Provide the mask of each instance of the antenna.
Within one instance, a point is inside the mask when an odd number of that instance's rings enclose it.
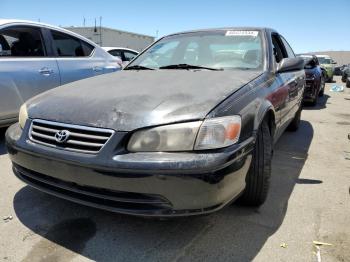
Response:
[[[86,24],[86,20],[84,16],[83,18],[83,26],[84,28]]]
[[[94,31],[96,34],[97,30],[96,23],[96,19],[95,17],[95,22]]]

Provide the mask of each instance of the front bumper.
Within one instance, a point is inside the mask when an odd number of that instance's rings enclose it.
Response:
[[[18,124],[11,126],[6,132],[6,143],[15,175],[28,184],[42,191],[79,203],[115,212],[133,215],[150,216],[181,216],[208,213],[216,211],[232,201],[242,192],[245,186],[245,178],[251,162],[251,154],[254,144],[253,137],[239,144],[221,150],[193,153],[131,153],[123,152],[115,145],[122,144],[127,134],[116,132],[100,153],[95,155],[72,152],[36,144],[28,139],[29,120],[23,131]]]
[[[316,97],[318,94],[317,85],[314,79],[306,79],[305,84],[304,94],[303,99],[304,102],[311,101],[313,101]]]

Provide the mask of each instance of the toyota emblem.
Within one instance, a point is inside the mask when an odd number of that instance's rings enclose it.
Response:
[[[67,141],[70,135],[70,132],[67,130],[61,130],[57,132],[56,131],[55,138],[56,142],[61,143],[63,143]]]

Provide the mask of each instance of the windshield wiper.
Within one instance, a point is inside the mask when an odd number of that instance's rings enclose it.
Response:
[[[155,69],[139,65],[131,65],[133,66],[129,66],[123,69],[124,70],[155,70]]]
[[[221,71],[224,69],[220,68],[214,68],[202,66],[186,64],[172,64],[174,65],[170,65],[159,67],[159,69],[203,69],[217,71]]]

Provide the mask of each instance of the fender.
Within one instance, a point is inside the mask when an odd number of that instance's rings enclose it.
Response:
[[[274,137],[276,126],[276,115],[275,110],[271,102],[266,97],[270,91],[268,88],[274,81],[272,74],[263,74],[244,86],[229,97],[210,112],[207,117],[208,118],[233,115],[240,115],[242,119],[242,125],[240,141],[243,141],[251,137],[255,137],[258,129],[265,117],[268,115],[271,132]]]

